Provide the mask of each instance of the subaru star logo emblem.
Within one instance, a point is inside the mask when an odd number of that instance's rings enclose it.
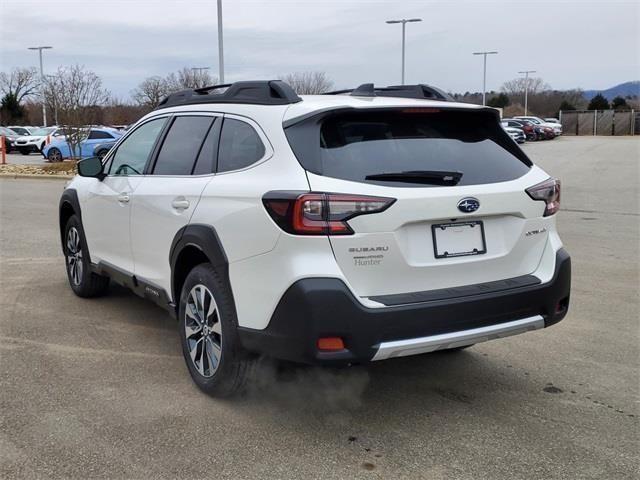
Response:
[[[468,198],[464,198],[458,202],[457,206],[460,211],[466,213],[470,213],[474,212],[478,209],[480,205],[479,201],[475,198],[471,197],[466,197]]]

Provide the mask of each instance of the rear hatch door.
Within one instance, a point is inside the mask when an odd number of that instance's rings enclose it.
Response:
[[[549,177],[532,163],[501,127],[495,113],[486,109],[478,110],[419,108],[396,109],[355,109],[331,112],[287,128],[287,135],[294,152],[306,170],[312,191],[375,196],[395,199],[394,203],[382,212],[360,215],[347,221],[354,233],[350,235],[333,235],[329,237],[336,259],[346,279],[357,295],[364,297],[427,291],[512,279],[533,273],[539,264],[547,239],[544,203],[532,200],[525,192],[526,188]]]

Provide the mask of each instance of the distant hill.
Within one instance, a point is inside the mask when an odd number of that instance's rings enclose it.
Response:
[[[618,96],[624,97],[631,96],[635,96],[640,97],[640,81],[629,81],[604,90],[586,90],[582,93],[586,99],[590,100],[599,93],[606,97],[609,101]]]

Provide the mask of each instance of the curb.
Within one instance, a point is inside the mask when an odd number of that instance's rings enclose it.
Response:
[[[48,174],[32,174],[4,173],[0,173],[0,178],[23,179],[45,179],[64,180],[69,180],[73,179],[73,176]]]

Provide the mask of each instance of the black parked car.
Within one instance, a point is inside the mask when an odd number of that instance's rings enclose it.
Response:
[[[14,147],[14,143],[16,139],[17,139],[19,135],[9,129],[5,127],[0,127],[0,136],[5,136],[5,150],[8,154]]]

